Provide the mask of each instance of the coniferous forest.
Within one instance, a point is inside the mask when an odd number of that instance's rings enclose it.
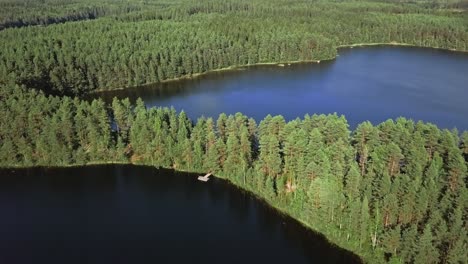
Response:
[[[332,59],[337,55],[337,46],[361,43],[405,43],[418,46],[437,47],[449,49],[468,50],[468,15],[456,6],[448,8],[430,8],[425,5],[381,2],[340,1],[256,0],[255,1],[239,0],[220,1],[216,0],[192,1],[186,0],[166,1],[156,0],[143,2],[128,0],[121,3],[113,1],[93,1],[89,0],[69,1],[47,0],[42,4],[25,0],[0,0],[1,32],[0,82],[10,81],[59,95],[78,95],[96,90],[105,90],[128,87],[191,75],[228,67],[261,63]],[[68,20],[82,20],[74,23],[58,23]]]
[[[440,129],[435,125],[401,118],[374,125],[365,121],[351,131],[344,116],[313,114],[289,121],[280,116],[266,116],[261,122],[240,114],[190,120],[185,113],[171,108],[147,108],[141,99],[134,104],[127,99],[114,99],[111,105],[99,100],[85,100],[80,97],[91,92],[129,87],[192,75],[218,69],[261,63],[321,60],[335,58],[338,46],[365,43],[399,43],[464,51],[468,50],[468,15],[464,1],[357,1],[237,0],[224,1],[158,0],[139,1],[45,0],[40,2],[27,0],[0,0],[0,167],[60,166],[110,163],[134,163],[194,172],[210,172],[256,194],[260,198],[326,236],[331,242],[356,253],[367,263],[466,263],[468,259],[467,211],[468,131]]]

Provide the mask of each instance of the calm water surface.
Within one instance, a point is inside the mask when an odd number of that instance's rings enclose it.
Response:
[[[230,114],[241,112],[258,120],[262,119],[269,114],[281,114],[288,120],[308,114],[333,113],[344,114],[352,127],[365,120],[377,123],[400,116],[434,123],[444,128],[468,129],[468,54],[429,49],[402,47],[368,47],[340,50],[338,59],[318,64],[298,64],[285,67],[271,66],[253,67],[239,71],[211,73],[194,79],[147,86],[95,95],[111,101],[114,96],[121,98],[128,97],[134,100],[140,96],[148,106],[173,106],[178,110],[185,110],[190,117],[196,118],[202,115],[216,117],[223,112]]]
[[[291,219],[280,215],[270,208],[250,195],[221,180],[213,179],[206,183],[198,182],[194,175],[178,173],[167,170],[159,170],[149,167],[110,165],[57,169],[0,170],[0,263],[101,263],[295,263],[357,263],[357,258],[352,254],[331,246],[322,237],[310,232]]]

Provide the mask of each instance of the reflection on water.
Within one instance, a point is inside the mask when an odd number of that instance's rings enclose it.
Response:
[[[280,114],[289,120],[309,114],[333,113],[344,114],[352,127],[365,120],[377,123],[400,116],[434,123],[442,127],[451,128],[468,129],[468,105],[465,101],[468,96],[468,54],[429,49],[402,47],[367,47],[365,48],[341,49],[337,59],[329,62],[295,64],[284,67],[270,65],[244,68],[240,70],[214,72],[194,78],[110,92],[105,92],[93,95],[110,102],[114,96],[121,98],[129,97],[133,101],[140,96],[148,106],[173,106],[178,110],[185,110],[190,117],[196,118],[202,115],[216,117],[223,112],[230,114],[241,112],[258,120],[262,119],[269,114]]]
[[[349,252],[333,247],[322,237],[304,228],[297,222],[278,213],[246,192],[242,191],[222,180],[214,178],[205,184],[197,181],[195,175],[139,166],[123,165],[107,165],[69,168],[9,170],[0,170],[0,207],[2,214],[0,221],[0,263],[202,263],[359,263],[358,258]]]

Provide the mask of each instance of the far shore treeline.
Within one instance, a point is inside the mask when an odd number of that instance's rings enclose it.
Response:
[[[353,131],[349,131],[345,117],[336,115],[314,115],[286,122],[282,116],[267,116],[258,123],[240,113],[228,116],[221,114],[217,120],[202,117],[195,122],[188,119],[185,113],[166,108],[147,108],[140,99],[134,106],[127,100],[114,99],[111,105],[106,105],[101,99],[90,102],[66,97],[56,97],[14,86],[5,86],[0,89],[0,140],[0,166],[7,167],[84,165],[109,162],[142,164],[200,173],[210,172],[254,193],[271,204],[326,236],[333,243],[357,253],[367,262],[378,263],[386,260],[420,263],[463,263],[467,258],[466,244],[467,236],[466,220],[467,192],[466,183],[468,152],[468,132],[441,130],[434,125],[405,119],[389,120],[376,126],[364,121]],[[112,129],[111,117],[115,124]]]
[[[467,190],[468,132],[440,129],[436,125],[401,118],[377,124],[364,122],[351,132],[345,117],[336,114],[307,116],[287,122],[280,116],[268,116],[259,122],[241,114],[191,120],[182,112],[167,108],[147,108],[140,99],[134,105],[127,99],[104,103],[101,99],[90,101],[81,99],[88,93],[129,87],[199,74],[213,70],[262,63],[278,63],[334,59],[339,46],[372,43],[396,43],[468,52],[468,15],[466,1],[418,0],[407,3],[397,0],[378,1],[270,0],[124,0],[120,1],[108,0],[0,0],[0,167],[63,166],[108,163],[124,163],[141,164],[200,173],[211,172],[255,194],[277,208],[324,235],[332,242],[357,254],[367,263],[467,263],[468,259],[468,194]]]
[[[119,4],[114,1],[79,0],[73,3],[63,0],[46,0],[43,4],[28,0],[0,0],[0,13],[3,18],[3,27],[15,25],[21,28],[10,27],[0,31],[0,81],[13,80],[17,83],[58,95],[78,95],[97,90],[108,90],[139,85],[167,80],[223,68],[262,63],[319,60],[336,58],[338,46],[362,43],[406,43],[411,45],[468,51],[468,13],[459,11],[459,5],[453,4],[447,8],[430,8],[429,1],[419,1],[426,4],[403,4],[396,1],[310,1],[288,0],[205,0],[201,1],[181,0],[166,1],[158,0],[142,1],[126,0]],[[57,23],[68,20],[85,20],[69,23]],[[26,26],[36,24],[49,26]]]

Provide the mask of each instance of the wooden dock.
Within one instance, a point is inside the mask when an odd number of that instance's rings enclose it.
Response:
[[[204,176],[200,176],[199,175],[198,180],[206,182],[209,180],[209,176],[213,175],[211,174],[213,173],[209,173]]]

